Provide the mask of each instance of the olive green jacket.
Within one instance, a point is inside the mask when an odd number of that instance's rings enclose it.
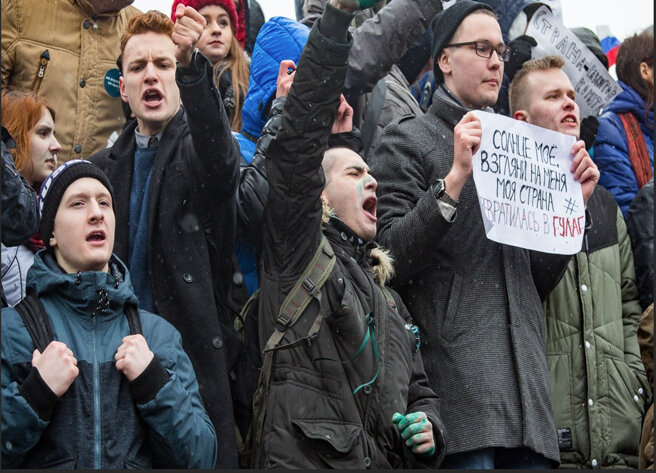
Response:
[[[544,303],[547,325],[547,358],[552,384],[552,399],[557,425],[562,468],[637,468],[642,419],[651,396],[640,354],[636,332],[641,313],[630,241],[622,215],[612,196],[598,185],[588,203],[583,250],[572,258],[563,277]]]

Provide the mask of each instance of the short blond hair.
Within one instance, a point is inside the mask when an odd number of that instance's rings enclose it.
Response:
[[[522,67],[515,75],[509,87],[509,105],[511,116],[518,110],[527,108],[526,100],[528,96],[526,82],[530,73],[536,71],[543,71],[556,68],[561,70],[565,62],[560,56],[554,55],[549,55],[541,58],[533,59],[525,62]]]

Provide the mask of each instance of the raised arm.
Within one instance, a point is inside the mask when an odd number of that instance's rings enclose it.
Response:
[[[352,14],[334,7],[337,1],[332,0],[321,19],[314,25],[295,71],[289,71],[296,76],[284,106],[281,129],[269,147],[267,157],[267,172],[269,183],[269,194],[264,213],[265,230],[264,247],[264,271],[278,273],[284,271],[292,274],[302,272],[318,243],[321,221],[321,206],[320,195],[324,186],[324,178],[320,169],[323,155],[335,116],[346,71],[346,64],[351,44],[347,31]]]
[[[194,49],[203,31],[205,20],[194,8],[179,5],[176,13],[178,17],[172,38],[177,47],[176,56],[179,66],[176,72],[176,80],[187,117],[193,145],[193,152],[189,153],[192,158],[185,162],[192,178],[190,183],[197,198],[197,204],[202,207],[206,203],[208,208],[217,203],[233,198],[236,193],[239,176],[239,154],[237,145],[231,133],[229,121],[219,93],[214,84],[211,63],[201,54]]]
[[[347,98],[354,97],[372,90],[376,83],[388,73],[393,65],[399,62],[408,49],[428,28],[434,16],[442,10],[442,2],[438,0],[394,0],[381,9],[375,16],[364,21],[353,33],[353,45],[348,62],[348,69],[345,81],[344,92]]]

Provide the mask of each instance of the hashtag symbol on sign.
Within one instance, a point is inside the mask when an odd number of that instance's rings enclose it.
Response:
[[[577,206],[576,202],[573,199],[569,198],[565,200],[565,208],[566,212],[570,215],[575,211]]]

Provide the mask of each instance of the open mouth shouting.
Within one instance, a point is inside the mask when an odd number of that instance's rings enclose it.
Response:
[[[154,88],[150,88],[145,91],[142,97],[142,99],[148,107],[152,107],[154,108],[160,105],[163,99],[163,95],[159,90]]]
[[[362,207],[364,211],[368,218],[370,218],[373,222],[377,221],[376,213],[377,203],[377,199],[374,195],[366,199],[363,203]]]
[[[561,123],[572,125],[577,125],[578,122],[575,115],[571,114],[567,114],[561,121]]]

